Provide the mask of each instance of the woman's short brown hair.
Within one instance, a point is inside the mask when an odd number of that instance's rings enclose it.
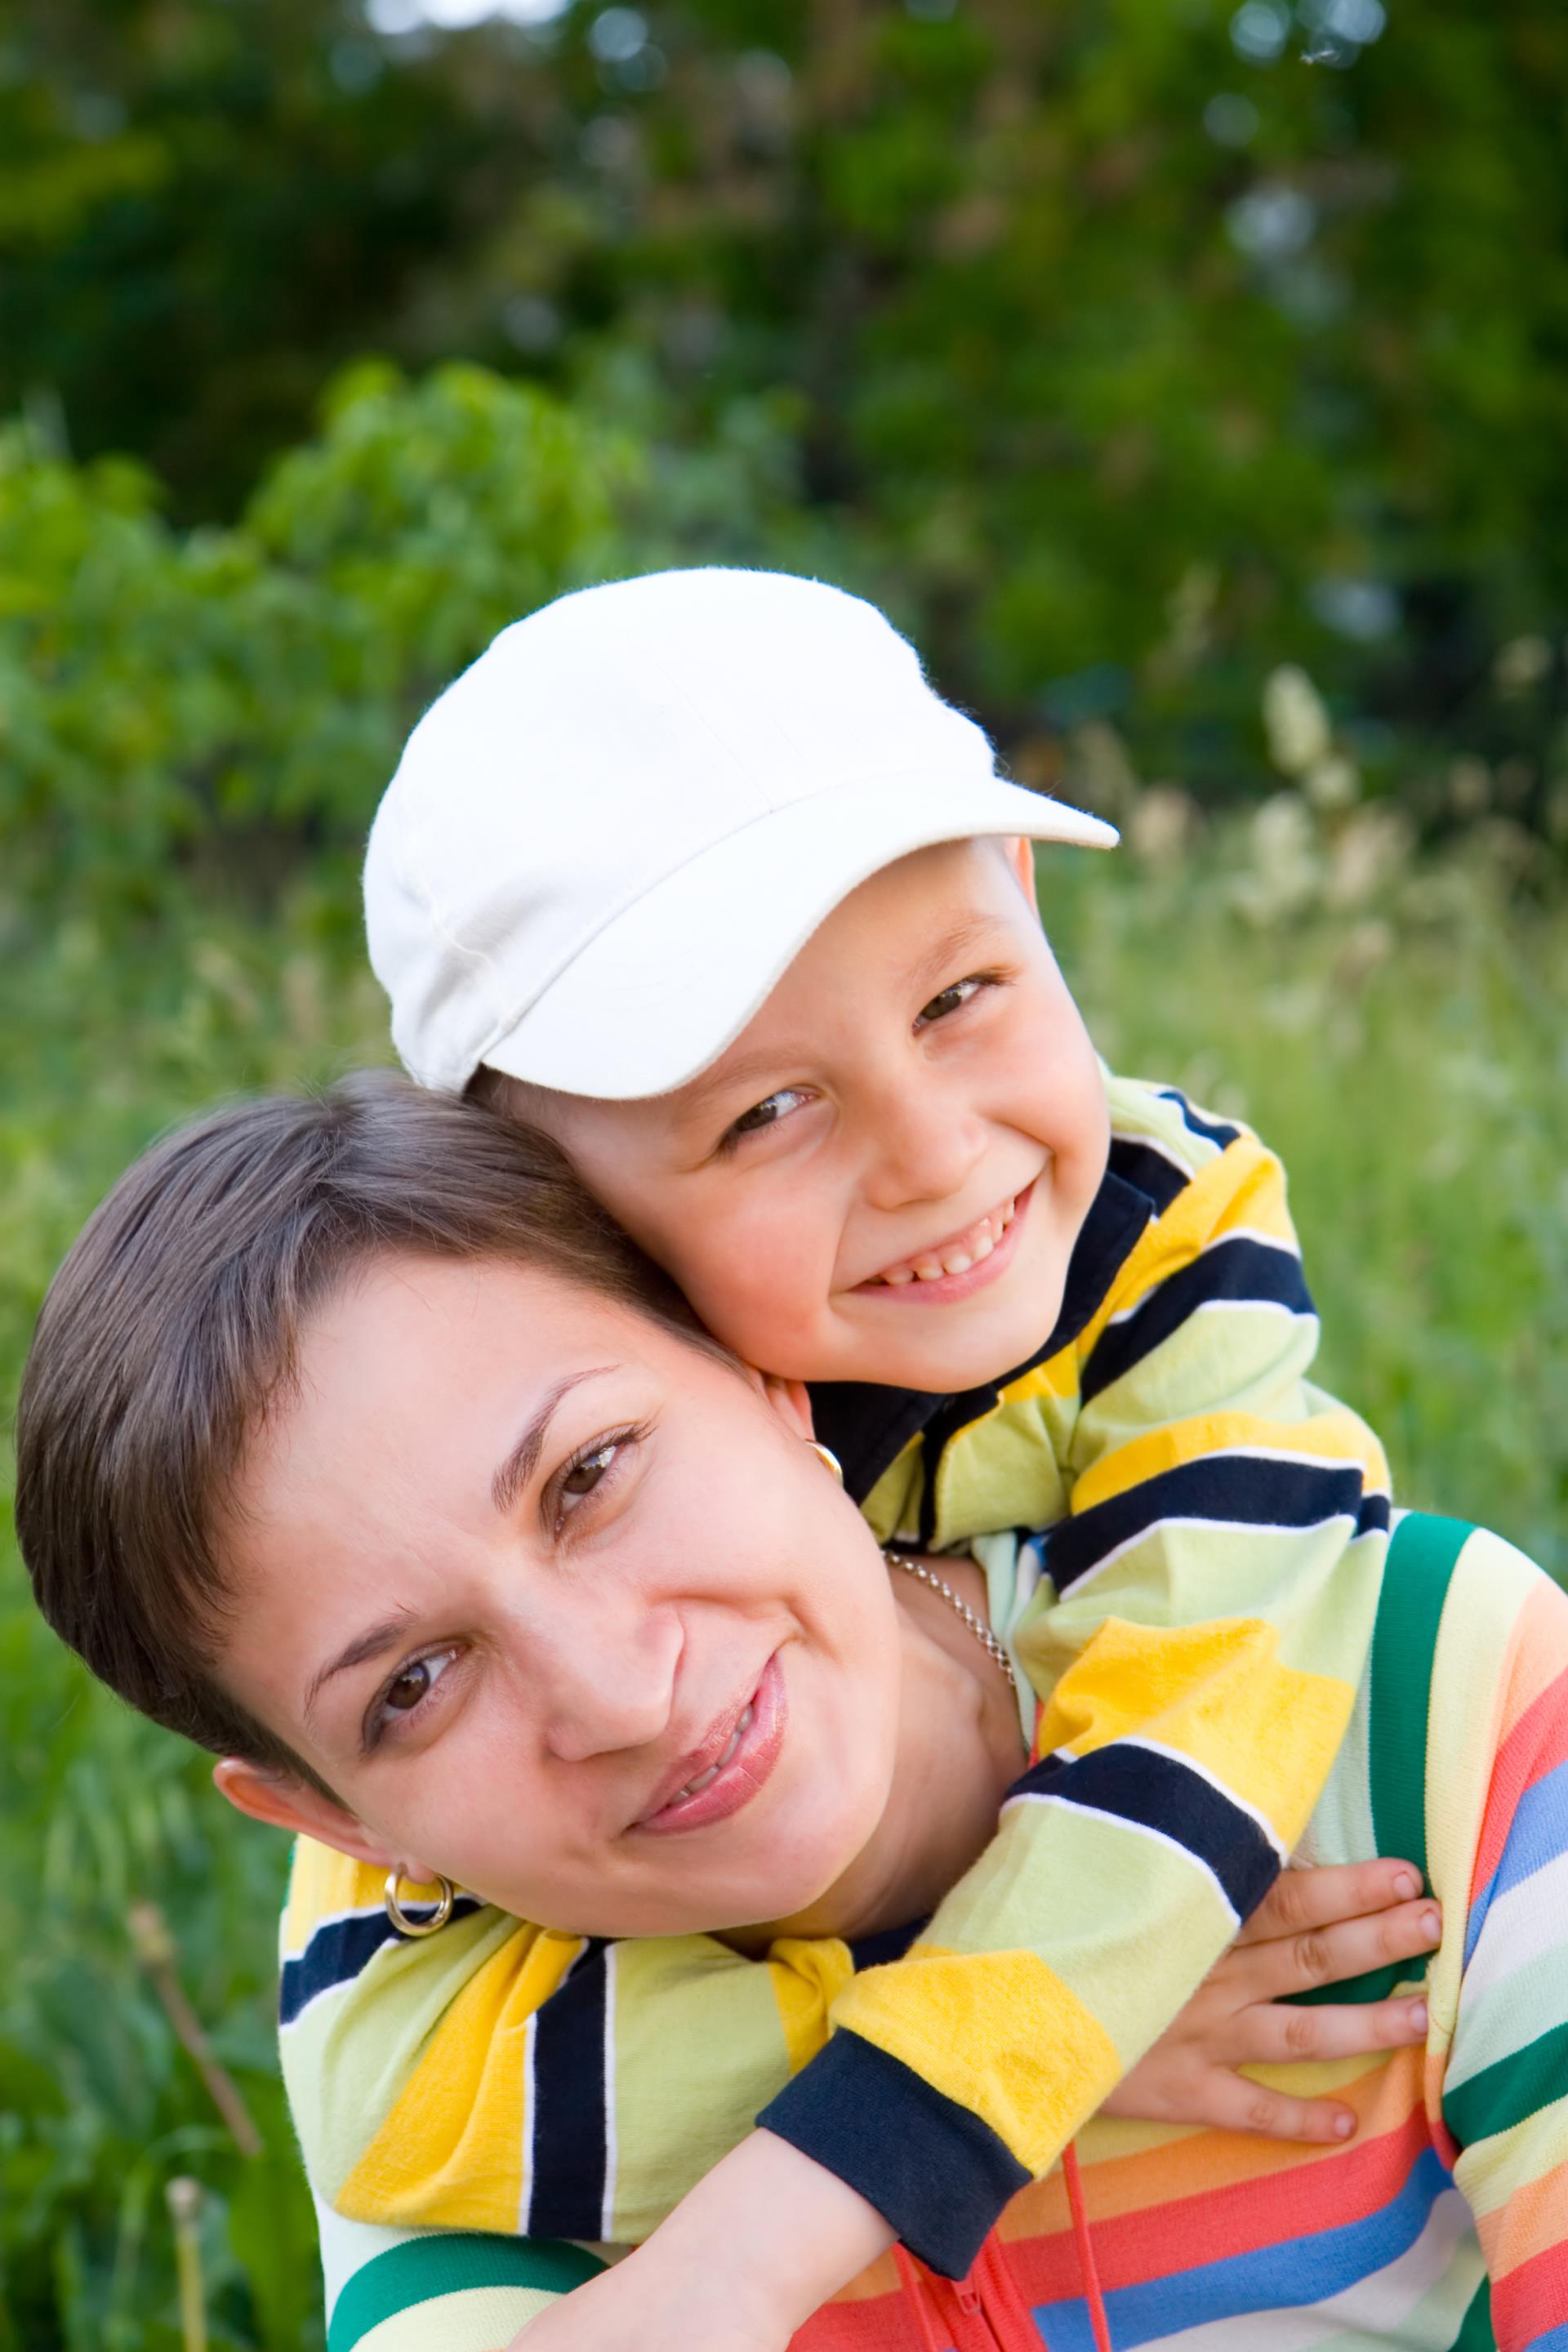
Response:
[[[213,1667],[233,1605],[214,1539],[214,1524],[252,1430],[292,1375],[301,1326],[359,1267],[394,1252],[526,1264],[622,1304],[721,1354],[673,1286],[595,1202],[552,1140],[482,1106],[428,1092],[386,1072],[360,1074],[315,1097],[273,1096],[223,1108],[157,1143],[121,1177],[79,1236],[46,1298],[26,1370],[17,1417],[16,1529],[39,1606],[54,1630],[131,1706],[208,1748],[304,1773],[302,1763],[224,1691]]]

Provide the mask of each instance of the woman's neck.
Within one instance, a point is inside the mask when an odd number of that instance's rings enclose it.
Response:
[[[890,1569],[904,1658],[897,1755],[889,1800],[873,1836],[849,1868],[817,1901],[795,1916],[727,1938],[743,1949],[762,1949],[776,1935],[861,1937],[923,1918],[993,1840],[1000,1799],[1027,1761],[1015,1696],[1007,1679],[944,1598],[898,1570]],[[938,1571],[984,1619],[984,1579],[971,1561],[942,1560]]]

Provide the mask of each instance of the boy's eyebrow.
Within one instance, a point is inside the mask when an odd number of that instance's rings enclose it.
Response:
[[[805,1058],[804,1049],[790,1040],[729,1061],[721,1060],[682,1087],[678,1118],[683,1125],[699,1120],[715,1098],[742,1089],[748,1081],[773,1078]],[[924,943],[906,969],[910,986],[977,945],[995,939],[999,927],[995,915],[984,911],[974,911],[958,916],[949,926]]]
[[[564,1396],[578,1384],[614,1370],[613,1365],[588,1368],[565,1377],[549,1389],[491,1480],[491,1499],[498,1513],[507,1513],[536,1468],[552,1415]],[[405,1605],[362,1632],[312,1677],[304,1696],[302,1715],[309,1723],[322,1688],[335,1675],[383,1655],[398,1644],[418,1612]]]

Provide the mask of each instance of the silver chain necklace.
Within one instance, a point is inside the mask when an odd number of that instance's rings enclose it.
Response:
[[[922,1563],[897,1551],[888,1550],[885,1555],[889,1565],[903,1570],[938,1593],[949,1603],[1005,1675],[1011,1689],[1016,1692],[1016,1677],[1013,1664],[1002,1642],[952,1588]]]

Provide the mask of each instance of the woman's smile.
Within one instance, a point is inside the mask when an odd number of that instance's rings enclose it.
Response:
[[[728,1819],[748,1804],[770,1779],[783,1748],[787,1723],[787,1698],[778,1652],[770,1658],[758,1685],[727,1730],[723,1717],[701,1749],[678,1768],[687,1775],[670,1794],[660,1793],[651,1809],[634,1826],[637,1831],[660,1834],[695,1831]]]

